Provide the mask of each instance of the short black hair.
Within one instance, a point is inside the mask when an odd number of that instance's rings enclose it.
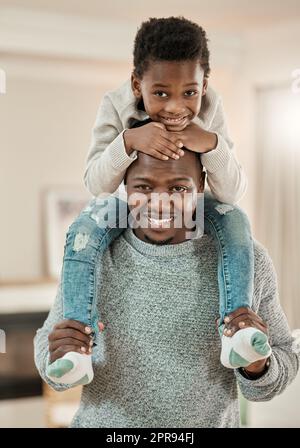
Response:
[[[150,18],[146,21],[142,23],[135,37],[133,54],[134,58],[134,74],[141,79],[148,68],[150,62],[159,61],[183,61],[199,59],[200,64],[204,71],[204,76],[208,77],[210,73],[208,41],[205,30],[197,24],[181,16],[177,17],[171,17],[165,18]]]

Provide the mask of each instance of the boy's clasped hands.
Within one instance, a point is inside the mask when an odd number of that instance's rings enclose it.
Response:
[[[162,123],[154,121],[141,127],[128,129],[124,133],[124,141],[126,150],[129,156],[135,150],[137,150],[161,160],[176,159],[184,155],[184,151],[180,148],[184,147],[192,151],[200,153],[206,153],[216,148],[218,139],[215,133],[204,130],[197,124],[192,122],[186,126],[183,130],[177,131],[168,130],[166,126]]]

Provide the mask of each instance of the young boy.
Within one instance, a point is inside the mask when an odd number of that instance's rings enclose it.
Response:
[[[264,332],[257,338],[257,329],[249,327],[240,330],[231,338],[224,328],[229,313],[241,307],[250,307],[252,302],[254,261],[252,239],[248,219],[240,209],[232,206],[244,195],[247,182],[243,171],[232,151],[233,145],[228,135],[221,99],[208,84],[210,69],[206,33],[200,26],[184,18],[169,17],[160,19],[152,18],[143,23],[136,36],[134,48],[134,69],[130,79],[118,89],[105,95],[98,111],[85,173],[85,183],[94,196],[109,195],[115,192],[122,182],[127,168],[137,157],[138,151],[162,160],[183,157],[185,147],[201,154],[201,161],[206,170],[208,183],[212,193],[205,196],[205,231],[215,238],[219,251],[218,273],[220,293],[220,310],[219,331],[222,338],[221,363],[228,368],[244,367],[271,354],[271,350]],[[120,229],[102,228],[95,216],[100,205],[97,201],[88,206],[70,228],[65,249],[62,283],[64,303],[64,318],[77,320],[87,325],[87,334],[97,334],[99,317],[95,309],[95,266],[100,248],[99,242],[105,237],[112,238]],[[70,352],[48,366],[48,376],[55,382],[66,384],[76,383],[87,384],[93,380],[91,349],[88,354],[78,348],[78,352]],[[134,127],[137,123],[146,120],[150,122],[140,127]]]

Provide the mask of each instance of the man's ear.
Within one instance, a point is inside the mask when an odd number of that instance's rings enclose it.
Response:
[[[208,86],[208,78],[204,77],[203,82],[202,92],[202,96],[206,95],[207,90]]]
[[[205,185],[206,173],[207,172],[203,171],[202,170],[201,177],[199,185],[199,191],[197,192],[201,193],[204,192]]]
[[[131,78],[131,86],[134,96],[139,99],[142,97],[141,90],[141,81],[132,71]]]

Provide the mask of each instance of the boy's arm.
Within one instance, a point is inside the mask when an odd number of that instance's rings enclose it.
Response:
[[[233,143],[229,137],[221,98],[219,97],[216,112],[209,130],[217,135],[218,141],[216,148],[208,152],[201,155],[201,161],[207,172],[207,182],[215,198],[221,202],[232,204],[237,203],[243,196],[247,188],[248,181],[243,169],[237,160],[234,154]]]
[[[135,160],[137,156],[135,151],[128,155],[126,151],[123,136],[125,129],[122,129],[122,125],[117,112],[107,93],[103,98],[98,110],[95,123],[92,132],[92,139],[87,158],[87,162],[84,177],[85,184],[89,191],[95,196],[105,193],[112,194],[117,190],[122,181],[127,168]]]
[[[239,384],[240,389],[244,397],[250,401],[267,401],[279,394],[292,382],[298,372],[300,359],[299,348],[297,348],[296,342],[292,335],[285,315],[280,305],[278,294],[278,289],[275,270],[272,262],[265,248],[259,247],[259,261],[256,267],[256,276],[264,276],[263,280],[263,284],[256,283],[255,287],[259,289],[261,297],[257,313],[269,327],[269,339],[272,349],[272,353],[270,357],[270,365],[266,373],[257,379],[248,379],[243,376],[237,368],[235,374]]]
[[[35,336],[33,341],[34,345],[34,359],[36,367],[42,379],[52,388],[57,391],[63,391],[68,389],[72,387],[72,386],[64,384],[54,383],[47,377],[46,373],[46,369],[49,363],[50,354],[48,349],[49,345],[48,336],[52,330],[55,325],[63,319],[63,312],[62,301],[61,286],[59,286],[57,294],[53,305],[49,313],[47,318],[44,323],[42,328],[38,329]]]

